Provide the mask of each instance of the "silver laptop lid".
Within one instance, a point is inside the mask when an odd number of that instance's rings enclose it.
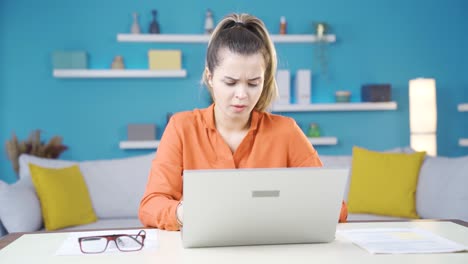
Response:
[[[216,170],[184,170],[184,224],[182,232],[183,247],[231,246],[240,245],[303,243],[312,243],[329,242],[334,240],[335,233],[348,174],[348,169],[313,168],[276,168],[272,169],[238,169]]]

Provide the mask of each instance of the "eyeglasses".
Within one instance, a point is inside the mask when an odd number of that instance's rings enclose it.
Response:
[[[118,234],[98,236],[90,236],[77,238],[79,243],[81,252],[86,254],[93,253],[100,253],[104,252],[107,248],[110,241],[114,241],[117,249],[123,252],[137,251],[143,248],[146,236],[146,232],[144,230],[140,230],[138,234]]]

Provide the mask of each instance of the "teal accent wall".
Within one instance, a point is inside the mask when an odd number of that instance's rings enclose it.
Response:
[[[358,1],[338,0],[321,1],[311,0],[272,1],[268,0],[249,1],[245,0],[216,1],[212,0],[132,1],[116,0],[44,1],[2,0],[0,6],[0,141],[3,147],[13,131],[23,140],[35,129],[41,129],[45,140],[59,134],[70,148],[60,158],[80,160],[118,158],[141,154],[148,151],[120,150],[118,142],[126,139],[126,125],[130,123],[155,123],[160,137],[166,121],[166,113],[205,107],[208,103],[206,93],[200,85],[200,79],[204,64],[205,44],[118,43],[116,34],[129,32],[132,20],[131,12],[139,12],[142,29],[147,30],[151,17],[151,9],[156,8],[162,33],[202,34],[205,9],[211,7],[216,21],[229,12],[249,12],[263,19],[271,33],[279,32],[279,16],[286,16],[289,34],[313,33],[312,22],[328,21],[338,41],[328,47],[329,63],[329,74],[325,77],[314,57],[315,46],[311,44],[277,44],[280,68],[289,68],[292,73],[301,68],[311,69],[313,74],[312,91],[313,102],[332,102],[335,90],[350,90],[353,94],[352,101],[359,101],[360,88],[363,83],[392,83],[393,100],[398,102],[398,111],[370,112],[333,112],[289,113],[305,131],[310,122],[319,122],[324,135],[339,137],[338,146],[316,147],[320,154],[351,154],[352,146],[356,144],[376,151],[409,145],[408,80],[419,77],[435,77],[437,84],[438,122],[438,141],[439,155],[448,156],[468,155],[468,148],[458,147],[458,138],[468,136],[468,113],[457,113],[457,103],[468,102],[467,2],[462,0],[362,0]],[[88,52],[90,68],[98,69],[109,68],[114,56],[122,54],[127,68],[147,68],[147,51],[151,48],[183,50],[183,67],[189,72],[186,79],[57,79],[52,77],[52,52],[56,50],[84,50]],[[3,149],[0,153],[0,180],[14,182],[16,177]]]

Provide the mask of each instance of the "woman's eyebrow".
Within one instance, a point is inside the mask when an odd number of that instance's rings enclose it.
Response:
[[[232,81],[238,81],[240,80],[229,76],[224,76],[224,78]],[[254,81],[259,80],[262,78],[260,77],[255,77],[247,80],[250,81]]]

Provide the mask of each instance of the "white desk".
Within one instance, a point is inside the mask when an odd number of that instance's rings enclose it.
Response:
[[[375,255],[371,254],[339,236],[334,242],[326,244],[307,244],[233,247],[190,249],[184,249],[181,244],[180,233],[176,232],[159,231],[160,248],[153,252],[137,252],[107,255],[65,256],[54,256],[55,252],[67,236],[66,233],[25,234],[12,243],[0,250],[0,263],[37,263],[41,264],[70,263],[104,263],[121,264],[125,263],[140,264],[150,263],[155,264],[188,263],[192,264],[231,263],[239,264],[250,263],[305,263],[309,264],[318,263],[358,263],[363,264],[368,263],[391,264],[417,263],[432,264],[437,263],[468,264],[468,252],[462,253],[440,254]],[[449,222],[427,221],[429,222],[384,222],[339,224],[338,229],[373,228],[414,227],[425,229],[449,239],[468,246],[468,228]]]

